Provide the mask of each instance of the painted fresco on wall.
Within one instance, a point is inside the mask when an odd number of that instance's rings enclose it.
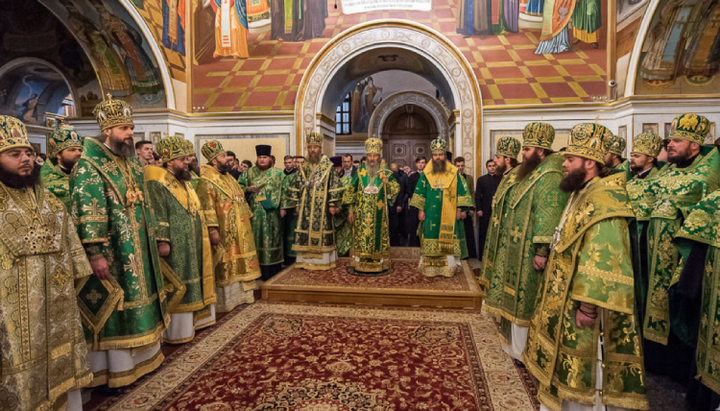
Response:
[[[360,23],[381,19],[401,19],[423,24],[443,34],[463,52],[478,79],[485,105],[561,103],[603,101],[607,92],[606,75],[607,0],[434,0],[431,11],[389,10],[347,14],[331,0],[267,0],[269,10],[256,16],[250,15],[250,7],[257,1],[262,8],[265,0],[198,0],[194,3],[191,36],[193,43],[193,88],[192,105],[199,111],[293,110],[300,79],[313,57],[331,38]]]
[[[616,0],[617,20],[618,29],[623,25],[640,18],[642,18],[643,10],[647,7],[649,0]]]
[[[63,21],[78,40],[89,55],[104,92],[125,100],[136,108],[166,107],[165,93],[161,75],[151,49],[138,26],[119,2],[106,2],[102,0],[61,0],[57,1],[39,0],[45,5],[59,18]]]
[[[186,50],[185,37],[189,16],[186,8],[187,0],[131,0],[134,6],[152,32],[155,40],[159,45],[165,61],[169,68],[171,77],[180,81],[186,82],[186,64],[185,60]]]
[[[715,94],[720,92],[720,81],[718,75],[720,64],[720,3],[715,0],[662,0],[657,8],[644,42],[638,69],[635,94]]]
[[[101,93],[100,86],[92,65],[81,45],[65,26],[46,8],[36,1],[19,2],[12,0],[0,0],[0,36],[3,40],[0,44],[0,69],[3,73],[0,79],[0,114],[16,116],[29,124],[44,125],[45,112],[59,114],[63,100],[71,91],[78,94],[73,96],[75,106],[72,112],[81,115],[89,115],[96,101],[87,101]]]

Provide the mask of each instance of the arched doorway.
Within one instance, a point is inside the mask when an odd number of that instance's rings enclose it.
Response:
[[[474,73],[463,55],[449,40],[433,30],[419,24],[402,20],[378,20],[353,27],[330,41],[318,54],[308,68],[299,87],[295,110],[296,152],[303,152],[304,136],[310,131],[321,131],[331,142],[336,138],[332,121],[337,106],[358,79],[385,70],[406,70],[420,75],[433,83],[450,108],[456,113],[456,126],[452,131],[455,138],[450,138],[452,151],[467,157],[469,170],[474,170],[476,157],[480,155],[480,143],[475,136],[481,135],[481,101],[479,88]]]

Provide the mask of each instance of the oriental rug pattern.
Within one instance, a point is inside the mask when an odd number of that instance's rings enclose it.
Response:
[[[260,302],[229,315],[228,319],[167,360],[157,372],[146,377],[100,408],[116,410],[200,410],[204,411],[255,410],[333,411],[342,410],[536,410],[540,407],[535,400],[536,383],[524,369],[515,367],[513,361],[502,352],[493,320],[475,310],[399,309],[266,303]]]
[[[277,275],[272,279],[265,283],[267,286],[278,287],[317,289],[321,287],[327,287],[341,289],[360,289],[364,291],[375,290],[461,292],[473,292],[479,289],[472,273],[465,262],[457,274],[452,277],[425,277],[418,267],[418,260],[393,259],[392,264],[393,272],[388,275],[376,276],[358,276],[349,274],[350,258],[340,258],[337,263],[337,268],[325,271],[311,271],[303,269],[296,269],[293,265]]]

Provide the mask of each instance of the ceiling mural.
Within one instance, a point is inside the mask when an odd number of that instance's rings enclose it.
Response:
[[[236,0],[207,0],[193,2],[191,40],[193,44],[193,86],[192,105],[199,111],[293,110],[301,77],[312,59],[331,38],[358,24],[381,19],[401,19],[423,24],[441,33],[463,52],[479,82],[485,105],[560,103],[603,101],[607,93],[607,0],[433,0],[431,11],[413,10],[365,10],[353,0],[353,14],[345,14],[341,5],[336,6],[334,0],[306,0],[301,13],[295,1],[267,0],[240,1]],[[347,79],[352,84],[370,75],[362,69],[357,78]],[[387,69],[399,69],[389,63]]]
[[[720,92],[720,82],[718,75],[720,64],[720,2],[716,0],[661,0],[654,15],[645,38],[638,66],[635,94],[640,95],[651,94],[716,94]]]

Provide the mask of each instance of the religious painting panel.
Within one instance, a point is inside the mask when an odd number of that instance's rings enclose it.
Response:
[[[659,135],[659,127],[658,123],[643,123],[642,126],[642,131],[643,133],[650,132]]]
[[[152,32],[155,40],[161,47],[161,51],[170,71],[171,77],[182,82],[186,82],[186,54],[185,35],[187,22],[189,17],[186,8],[187,4],[186,0],[131,0],[134,6]]]
[[[642,52],[638,66],[635,94],[640,95],[700,95],[716,94],[720,92],[720,80],[717,74],[720,67],[720,3],[714,0],[661,0],[654,14],[642,47]]]
[[[120,2],[100,0],[64,0],[60,1],[38,0],[63,22],[87,53],[104,93],[110,93],[114,98],[125,100],[136,109],[149,108],[163,108],[167,106],[164,85],[158,65],[148,41],[156,41],[145,38],[139,26]]]
[[[611,29],[607,28],[609,0],[519,0],[433,0],[431,10],[425,10],[426,1],[388,0],[346,0],[338,6],[334,0],[192,0],[191,5],[193,68],[192,106],[199,112],[279,110],[293,110],[299,83],[311,61],[333,37],[361,23],[382,19],[408,20],[428,26],[448,39],[462,51],[479,81],[485,105],[597,102],[607,100],[607,37]],[[351,91],[361,97],[369,82],[366,74],[348,79]],[[360,130],[362,114],[358,110],[352,118]],[[550,24],[542,25],[543,18]]]

